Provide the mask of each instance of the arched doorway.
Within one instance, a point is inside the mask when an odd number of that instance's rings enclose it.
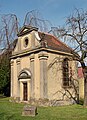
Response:
[[[23,101],[28,101],[30,98],[30,84],[31,76],[31,72],[27,69],[23,69],[19,74],[18,79],[20,83],[20,100]]]

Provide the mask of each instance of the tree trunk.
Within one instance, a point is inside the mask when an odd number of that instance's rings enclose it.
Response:
[[[87,104],[87,78],[86,71],[86,67],[84,70],[84,105],[86,108]]]
[[[84,81],[84,107],[87,107],[87,69],[83,60],[81,63],[81,65],[83,69]]]
[[[87,104],[87,78],[85,74],[84,81],[84,105],[86,108]]]

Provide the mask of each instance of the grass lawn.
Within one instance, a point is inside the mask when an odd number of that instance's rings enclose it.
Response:
[[[79,105],[64,106],[60,107],[37,107],[38,113],[38,114],[34,117],[21,116],[21,115],[23,108],[24,104],[22,103],[13,103],[9,102],[9,98],[0,98],[0,120],[87,120],[87,108],[83,108],[83,106]]]

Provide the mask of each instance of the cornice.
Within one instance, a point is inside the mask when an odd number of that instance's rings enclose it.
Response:
[[[31,49],[24,51],[26,50],[18,52],[17,52],[12,55],[11,58],[12,59],[19,57],[21,57],[32,54],[34,53],[34,54],[38,52],[44,51],[52,53],[64,55],[73,56],[73,54],[72,53],[68,53],[60,51],[47,48],[42,48],[40,47],[35,49],[31,50],[33,49],[29,50]]]

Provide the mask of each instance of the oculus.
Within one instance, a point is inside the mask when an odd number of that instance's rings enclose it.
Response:
[[[29,42],[29,40],[30,39],[26,38],[24,40],[24,47],[27,47]]]

